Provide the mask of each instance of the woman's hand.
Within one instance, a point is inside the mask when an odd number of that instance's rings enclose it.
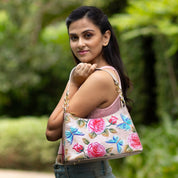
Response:
[[[91,65],[93,64],[83,63],[79,63],[81,64],[78,64],[72,74],[71,79],[71,83],[77,86],[78,87],[80,87],[85,81],[95,70],[97,65],[95,64]]]

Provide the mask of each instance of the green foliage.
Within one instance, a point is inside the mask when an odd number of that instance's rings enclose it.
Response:
[[[125,39],[134,38],[141,35],[155,34],[156,35],[163,34],[167,36],[171,37],[174,43],[178,39],[173,39],[173,37],[177,36],[178,34],[177,19],[178,11],[178,2],[173,0],[172,1],[168,0],[163,0],[165,1],[159,0],[138,0],[134,1],[129,1],[129,6],[127,6],[126,10],[127,14],[118,15],[114,16],[112,20],[112,23],[116,25],[120,30],[127,30],[127,32],[123,36]],[[119,19],[119,24],[118,22]]]
[[[140,38],[137,38],[137,39],[126,42],[119,40],[120,44],[122,58],[126,68],[128,75],[130,78],[133,84],[133,88],[131,88],[129,92],[129,96],[133,101],[134,102],[133,104],[132,115],[134,116],[134,120],[136,124],[139,123],[141,123],[143,119],[143,111],[145,110],[147,102],[145,102],[147,97],[147,93],[143,92],[145,91],[145,79],[143,74],[144,72],[145,65],[143,59],[142,61],[143,57],[142,42]]]
[[[47,117],[34,118],[36,117],[22,117],[18,119],[4,118],[3,117],[0,121],[0,168],[9,168],[22,169],[29,170],[27,169],[42,170],[52,170],[52,165],[55,161],[56,156],[59,142],[52,143],[47,141],[45,137],[45,133],[47,121]]]
[[[154,45],[155,53],[157,60],[155,65],[156,77],[158,87],[156,88],[157,96],[157,103],[158,107],[157,111],[158,113],[162,118],[162,113],[166,112],[170,114],[173,118],[176,118],[178,114],[178,109],[177,111],[178,105],[178,88],[177,79],[176,79],[178,75],[177,64],[177,56],[168,57],[163,54],[165,53],[160,51],[165,51],[167,50],[169,46],[169,42],[162,36],[157,36],[155,39]]]
[[[53,3],[48,3],[41,1],[39,4],[33,1],[25,1],[23,4],[18,1],[12,1],[7,3],[3,3],[3,9],[0,13],[0,40],[1,38],[0,59],[0,115],[7,114],[14,116],[21,115],[36,115],[40,113],[46,114],[51,112],[58,100],[58,98],[62,93],[67,80],[68,73],[74,63],[67,47],[66,51],[58,44],[63,43],[64,40],[60,41],[61,36],[59,36],[56,43],[50,41],[46,42],[46,38],[51,34],[45,34],[45,38],[42,34],[44,33],[41,24],[46,24],[44,20],[45,15],[55,11],[52,7],[59,1],[53,1]],[[65,10],[65,8],[73,8],[60,1]],[[55,14],[60,9],[60,6],[56,6]],[[49,9],[46,9],[47,5]]]
[[[178,75],[177,65],[178,45],[178,1],[160,0],[141,0],[131,1],[131,0],[127,2],[129,4],[126,8],[126,12],[121,14],[116,14],[111,18],[111,22],[120,32],[121,44],[125,46],[122,50],[126,51],[126,55],[124,57],[126,60],[127,68],[135,69],[135,71],[127,71],[130,73],[130,77],[135,76],[135,72],[138,74],[137,70],[140,71],[139,67],[140,65],[144,66],[143,70],[139,73],[139,77],[141,80],[143,76],[146,81],[140,81],[133,77],[133,82],[135,87],[133,92],[136,99],[143,98],[142,103],[138,103],[138,109],[143,111],[141,120],[144,121],[149,119],[147,116],[151,113],[156,116],[157,115],[162,117],[162,112],[168,112],[172,118],[176,118],[178,114],[178,85],[177,81]],[[139,38],[142,48],[135,49],[135,54],[139,53],[145,54],[138,58],[135,58],[135,55],[131,56],[133,47],[130,47],[130,43],[137,45]],[[133,60],[138,61],[129,66],[129,61]],[[141,87],[143,90],[139,95],[135,95],[134,92],[139,93]],[[128,59],[129,55],[130,59]]]
[[[139,133],[141,137],[141,141],[143,146],[143,153],[133,156],[132,156],[118,160],[110,160],[114,172],[117,177],[122,178],[148,178],[152,177],[154,178],[158,177],[165,178],[170,178],[168,177],[176,178],[178,175],[178,161],[177,157],[178,151],[177,147],[178,131],[177,129],[178,125],[178,121],[172,121],[166,113],[164,113],[162,121],[160,125],[153,126],[147,127],[144,126],[139,129]]]

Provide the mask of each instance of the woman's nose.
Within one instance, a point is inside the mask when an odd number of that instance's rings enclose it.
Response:
[[[84,40],[81,38],[79,38],[78,43],[78,47],[82,47],[85,46]]]

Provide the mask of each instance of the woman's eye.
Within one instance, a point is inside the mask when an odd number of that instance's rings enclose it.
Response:
[[[91,39],[92,35],[91,33],[87,33],[86,35],[85,33],[85,38],[89,39],[90,37]]]
[[[79,38],[76,36],[70,36],[70,40],[75,41]]]

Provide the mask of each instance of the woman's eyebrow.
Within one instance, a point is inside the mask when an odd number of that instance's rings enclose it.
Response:
[[[91,32],[90,31],[94,32],[94,30],[90,29],[88,29],[84,31],[81,33],[83,34],[87,32]],[[78,35],[75,33],[69,33],[69,35]]]
[[[84,31],[83,30],[82,34],[90,31],[94,32],[94,30],[90,29],[88,29]]]

